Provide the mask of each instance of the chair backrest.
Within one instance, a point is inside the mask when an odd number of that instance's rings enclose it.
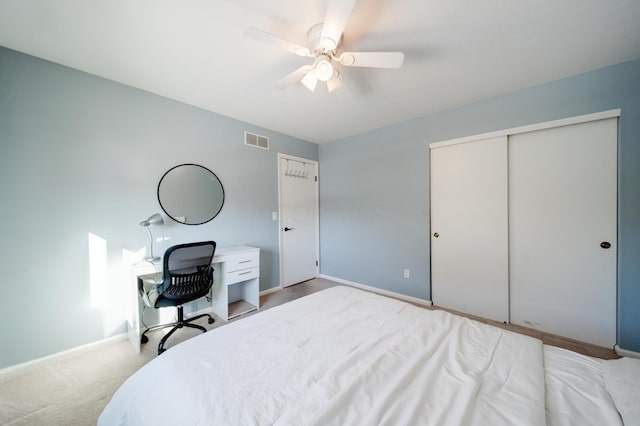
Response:
[[[207,295],[213,283],[213,269],[212,262],[217,244],[213,241],[200,242],[175,245],[166,250],[163,261],[163,283],[159,289],[159,296],[155,303],[157,307],[184,303]]]

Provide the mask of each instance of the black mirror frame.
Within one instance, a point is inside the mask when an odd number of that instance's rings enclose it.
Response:
[[[166,215],[174,221],[180,224],[191,226],[195,226],[204,224],[212,220],[218,216],[224,205],[225,199],[225,191],[221,181],[217,175],[208,168],[198,164],[190,163],[185,163],[174,166],[165,172],[159,181],[157,188],[157,198],[160,206]],[[164,178],[173,170],[177,168],[183,166],[192,166],[199,167],[205,170],[215,177],[220,185],[222,193],[222,201],[218,210],[207,220],[203,222],[197,223],[188,223],[182,222],[176,219],[166,210],[162,204],[160,197],[160,187]]]

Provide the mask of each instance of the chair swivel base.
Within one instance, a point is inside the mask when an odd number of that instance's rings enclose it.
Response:
[[[179,328],[188,327],[198,329],[204,333],[208,329],[196,324],[191,324],[192,321],[199,319],[203,317],[208,317],[208,323],[212,325],[215,321],[211,315],[207,314],[202,314],[185,320],[183,317],[183,311],[182,306],[178,306],[178,318],[176,322],[149,327],[142,333],[140,341],[143,344],[147,343],[149,339],[145,334],[148,332],[170,327],[173,327],[167,334],[163,336],[158,345],[158,356],[166,350],[164,346],[169,337]]]

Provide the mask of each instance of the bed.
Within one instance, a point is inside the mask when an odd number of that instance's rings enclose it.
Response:
[[[619,361],[605,361],[544,345],[539,340],[474,321],[439,310],[427,310],[394,299],[339,285],[215,329],[175,346],[143,367],[120,387],[99,417],[98,425],[497,425],[586,425],[622,425],[622,420],[612,394],[607,389],[608,366]],[[634,404],[625,393],[631,411]]]

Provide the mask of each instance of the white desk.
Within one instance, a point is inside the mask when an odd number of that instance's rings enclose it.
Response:
[[[211,292],[211,308],[207,308],[205,311],[213,312],[225,321],[248,312],[259,309],[259,248],[247,246],[236,246],[234,247],[217,248],[212,263],[214,267],[214,282]],[[144,304],[141,298],[141,290],[145,286],[145,282],[160,282],[162,278],[162,260],[154,262],[144,261],[133,265],[133,274],[137,281],[131,318],[128,322],[128,330],[129,338],[136,352],[140,353],[141,319]],[[189,266],[189,261],[183,261],[185,267]]]

